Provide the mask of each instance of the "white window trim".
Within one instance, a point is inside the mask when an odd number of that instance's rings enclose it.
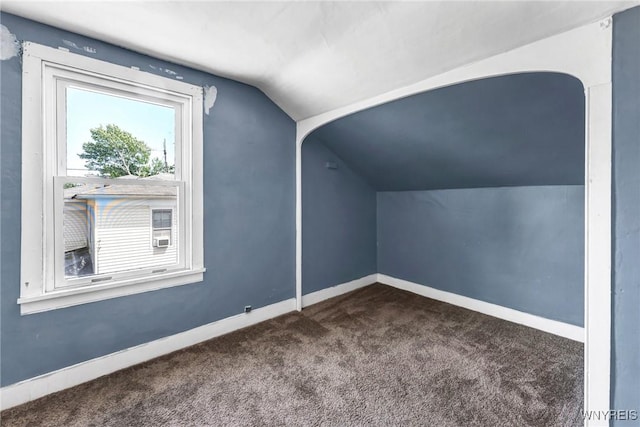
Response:
[[[22,205],[20,303],[21,314],[28,314],[202,281],[204,272],[203,243],[203,185],[202,181],[203,99],[201,87],[83,56],[25,41],[23,45],[22,116]],[[45,84],[51,77],[51,71],[60,73],[75,72],[106,85],[113,83],[114,91],[123,90],[138,96],[154,95],[178,103],[183,125],[176,133],[182,140],[182,150],[176,153],[176,164],[183,175],[177,177],[184,185],[183,199],[184,213],[178,226],[184,233],[186,256],[184,269],[146,276],[133,276],[82,287],[54,289],[51,283],[56,279],[52,260],[55,253],[54,224],[54,178],[65,165],[50,154],[58,147],[52,143],[62,131],[55,126],[47,125],[43,119],[56,120],[52,113],[56,111],[51,91],[57,88]]]

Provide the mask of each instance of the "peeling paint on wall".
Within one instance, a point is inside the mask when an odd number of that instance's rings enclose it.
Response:
[[[152,69],[169,75],[179,80],[182,80],[183,78],[182,76],[178,75],[178,73],[172,70],[167,68],[157,67],[153,65],[148,65],[148,67]]]
[[[217,88],[214,86],[205,86],[204,89],[204,106],[205,112],[208,116],[210,110],[213,106],[216,100],[217,96]]]
[[[18,55],[20,50],[20,44],[15,35],[11,33],[7,27],[3,25],[0,25],[0,60],[7,60]]]
[[[77,50],[80,50],[80,46],[79,48],[74,42],[68,40],[64,40],[64,39],[62,40],[64,45],[68,46]]]
[[[79,47],[75,42],[69,40],[63,39],[62,41],[64,45],[79,51],[83,51],[91,54],[95,54],[97,52],[95,48],[88,46]]]

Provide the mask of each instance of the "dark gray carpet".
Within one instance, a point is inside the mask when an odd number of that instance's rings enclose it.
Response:
[[[382,285],[377,284],[288,315],[218,338],[3,412],[1,426],[124,426],[313,425],[512,426],[563,426],[582,425],[583,345],[575,342]]]

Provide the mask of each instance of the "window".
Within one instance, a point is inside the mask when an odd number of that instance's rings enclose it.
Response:
[[[173,213],[171,209],[152,209],[152,230],[153,246],[160,248],[169,247],[171,244],[172,228],[172,224]]]
[[[20,297],[21,313],[26,314],[178,285],[203,281],[202,197],[202,88],[182,82],[32,43],[25,43],[23,59],[23,130],[21,289]]]

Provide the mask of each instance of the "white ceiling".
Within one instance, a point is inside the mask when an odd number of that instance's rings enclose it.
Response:
[[[102,40],[140,52],[257,86],[295,120],[303,119],[425,79],[461,65],[594,21],[635,5],[638,1],[576,2],[444,2],[222,2],[168,1],[84,2],[56,1],[39,2],[3,0],[2,9],[11,13]]]

